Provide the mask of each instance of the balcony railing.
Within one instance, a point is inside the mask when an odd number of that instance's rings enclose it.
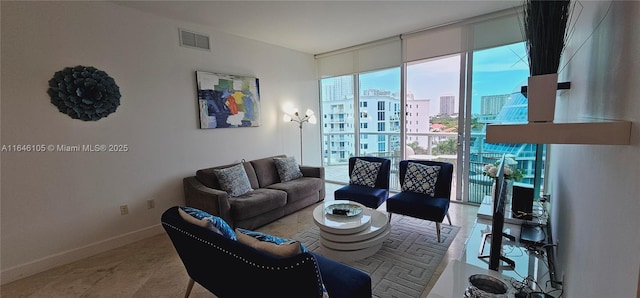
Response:
[[[469,159],[469,187],[468,194],[470,203],[480,204],[485,196],[490,194],[493,181],[490,177],[482,175],[484,164],[493,163],[501,157],[502,153],[481,152],[482,148],[472,148]],[[427,138],[427,145],[416,150],[412,149],[414,154],[405,158],[434,160],[439,161],[446,161],[454,163],[454,176],[452,188],[452,199],[456,201],[457,173],[457,152],[447,152],[441,153],[436,150],[438,144],[450,139],[457,139],[457,133],[449,133],[432,132],[428,133],[406,133],[407,137],[418,137]],[[342,183],[349,183],[348,162],[349,157],[356,156],[353,147],[345,146],[333,147],[329,146],[328,136],[338,136],[342,139],[353,139],[353,132],[350,137],[344,137],[343,133],[334,132],[324,133],[325,143],[324,152],[341,151],[337,154],[329,155],[325,154],[323,162],[327,181]],[[394,191],[400,191],[400,186],[398,165],[401,159],[400,151],[397,145],[392,148],[387,144],[387,151],[380,151],[360,150],[360,156],[372,156],[388,158],[391,162],[390,189]],[[367,132],[366,135],[386,135],[388,141],[392,136],[398,138],[400,133],[380,132]],[[517,162],[525,163],[532,162],[529,157],[520,158],[516,157]],[[484,134],[473,134],[471,138],[484,137]],[[534,173],[525,172],[525,178]],[[526,169],[526,167],[519,166],[519,168]]]

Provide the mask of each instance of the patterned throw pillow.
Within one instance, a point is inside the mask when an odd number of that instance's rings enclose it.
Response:
[[[237,240],[236,234],[230,226],[221,218],[210,214],[204,211],[195,208],[189,207],[179,207],[189,215],[199,220],[206,220],[210,222],[215,228],[219,230],[222,235],[232,240]]]
[[[281,182],[285,182],[303,177],[303,175],[294,157],[288,157],[284,158],[274,158],[274,160]]]
[[[371,162],[359,159],[356,159],[350,178],[350,183],[353,184],[366,186],[371,187],[375,187],[375,183],[377,179],[378,173],[381,167],[382,163],[380,162]]]
[[[434,197],[435,188],[440,168],[440,166],[430,166],[417,163],[409,162],[407,166],[407,170],[402,187],[402,191],[407,191],[426,194]]]
[[[215,169],[214,172],[219,182],[222,189],[227,192],[230,196],[235,197],[242,195],[252,190],[249,180],[243,165],[241,163],[234,166],[222,169]]]

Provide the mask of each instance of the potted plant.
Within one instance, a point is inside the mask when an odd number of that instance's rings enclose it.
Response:
[[[524,28],[530,71],[528,82],[527,94],[529,107],[528,114],[528,122],[552,122],[554,117],[559,64],[565,47],[567,28],[570,16],[570,0],[556,0],[552,1],[540,0],[524,0]]]
[[[511,198],[513,193],[513,181],[521,181],[523,178],[523,173],[520,169],[516,168],[517,162],[513,158],[509,157],[505,159],[506,163],[504,167],[504,176],[507,182],[507,203],[511,202]],[[483,170],[483,175],[492,178],[493,182],[491,189],[491,197],[494,198],[494,194],[496,189],[496,181],[499,163],[497,162],[493,164],[488,164],[484,165]]]

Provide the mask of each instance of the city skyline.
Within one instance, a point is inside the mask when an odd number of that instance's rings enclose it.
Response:
[[[523,42],[510,45],[474,52],[471,96],[472,100],[472,114],[481,114],[481,96],[512,94],[519,91],[521,86],[526,85],[529,72],[526,56],[526,50]],[[407,63],[407,93],[413,93],[415,99],[431,99],[430,116],[438,115],[440,109],[440,104],[439,100],[441,96],[455,96],[459,100],[460,92],[460,54],[442,57],[415,62]],[[400,67],[382,70],[360,74],[360,87],[361,91],[369,89],[379,89],[400,93]],[[459,109],[458,100],[456,100],[456,109]]]

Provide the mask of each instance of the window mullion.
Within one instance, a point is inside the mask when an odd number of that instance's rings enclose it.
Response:
[[[353,112],[354,140],[354,151],[355,156],[360,156],[360,97],[359,84],[360,86],[359,79],[359,74],[353,74],[353,82],[354,86],[353,87],[354,91],[353,106],[354,107]]]

